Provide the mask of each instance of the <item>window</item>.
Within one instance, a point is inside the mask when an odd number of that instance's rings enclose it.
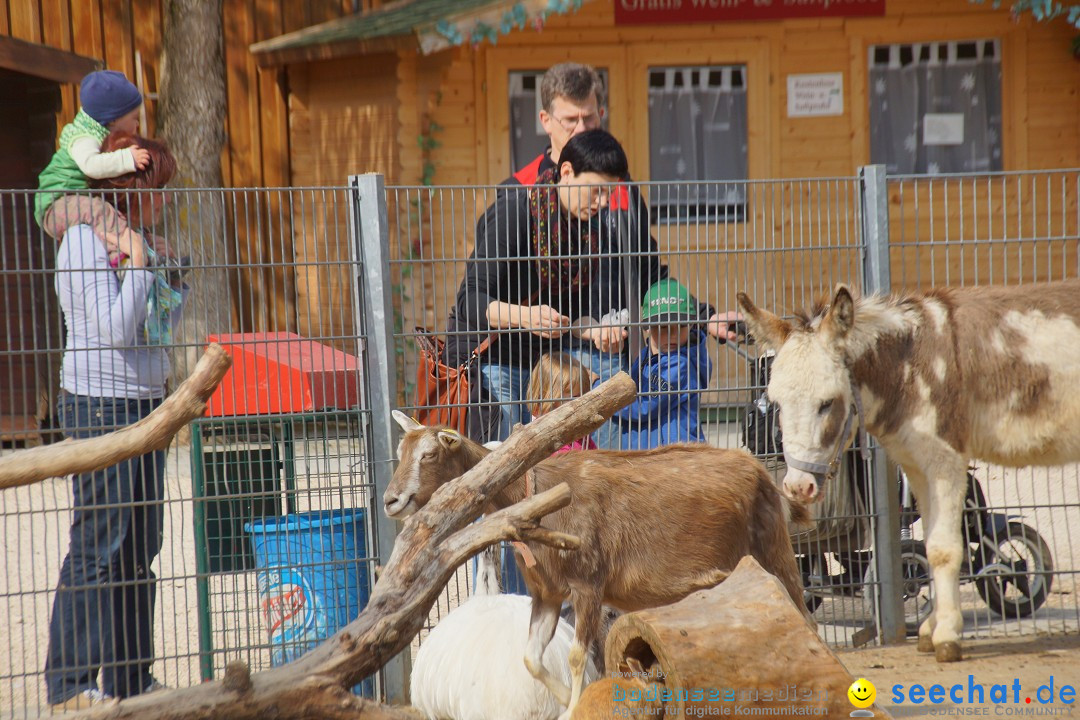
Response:
[[[649,191],[655,221],[706,220],[710,221],[739,220],[744,216],[745,185],[719,180],[746,180],[748,172],[746,68],[740,65],[650,68],[648,97],[650,169],[652,181],[674,181],[678,184],[656,186]]]
[[[1001,127],[1001,77],[1000,44],[995,40],[872,46],[869,56],[871,163],[886,165],[889,173],[908,174],[993,171],[1002,169]]]
[[[511,161],[511,173],[525,166],[546,150],[549,144],[549,139],[539,121],[539,112],[541,106],[540,86],[544,71],[510,71],[509,76],[510,155]],[[606,69],[597,68],[605,89],[609,83]],[[608,125],[606,115],[601,126],[607,129]]]

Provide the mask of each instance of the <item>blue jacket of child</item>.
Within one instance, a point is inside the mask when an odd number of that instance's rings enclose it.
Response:
[[[616,412],[612,419],[622,427],[622,449],[643,450],[681,442],[705,442],[699,419],[700,391],[708,386],[712,368],[704,331],[697,329],[691,335],[689,341],[676,352],[653,354],[647,346],[632,364],[630,372],[638,387],[638,395],[634,402]]]

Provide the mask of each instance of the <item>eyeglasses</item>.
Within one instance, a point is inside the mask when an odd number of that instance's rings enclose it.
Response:
[[[552,115],[551,117],[556,120],[566,132],[572,132],[577,129],[579,123],[587,130],[595,129],[601,127],[602,121],[602,110],[601,112],[562,118]]]

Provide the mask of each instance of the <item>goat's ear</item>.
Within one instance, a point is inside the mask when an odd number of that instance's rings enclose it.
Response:
[[[456,431],[448,429],[438,431],[438,439],[441,445],[448,450],[455,451],[462,445],[462,439],[459,433]]]
[[[399,410],[395,409],[392,412],[392,417],[404,431],[408,432],[422,429],[425,427],[414,419],[406,415]]]
[[[756,307],[746,294],[741,292],[737,294],[737,299],[747,323],[748,330],[755,340],[766,348],[779,349],[787,339],[791,331],[791,323],[770,312]]]
[[[838,284],[832,302],[821,323],[821,331],[828,339],[836,341],[843,340],[850,333],[855,321],[854,301],[849,289],[844,284]]]

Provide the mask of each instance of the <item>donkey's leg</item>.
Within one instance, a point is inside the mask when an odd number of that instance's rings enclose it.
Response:
[[[571,696],[565,712],[560,716],[560,720],[568,720],[579,700],[584,682],[584,674],[588,650],[591,646],[596,634],[600,620],[601,598],[593,592],[582,593],[574,591],[571,597],[575,613],[575,639],[568,656],[568,663],[571,674]]]
[[[537,680],[541,681],[563,706],[568,706],[571,696],[571,691],[562,681],[554,677],[543,664],[543,654],[556,631],[562,599],[533,595],[529,632],[524,661],[528,670]]]
[[[954,662],[962,659],[960,638],[963,626],[959,597],[959,574],[964,555],[961,525],[966,485],[966,466],[962,459],[955,457],[945,459],[933,470],[928,473],[929,491],[929,502],[920,504],[930,510],[926,532],[927,555],[931,566],[935,593],[935,605],[932,638],[936,659],[940,662]]]
[[[924,534],[930,526],[934,508],[927,479],[921,468],[911,465],[905,465],[903,469],[908,481],[910,489],[914,496],[923,520]],[[932,636],[936,623],[936,602],[926,618],[921,624],[918,631],[918,651],[926,653],[934,652]],[[934,572],[932,567],[930,576],[934,577]]]

